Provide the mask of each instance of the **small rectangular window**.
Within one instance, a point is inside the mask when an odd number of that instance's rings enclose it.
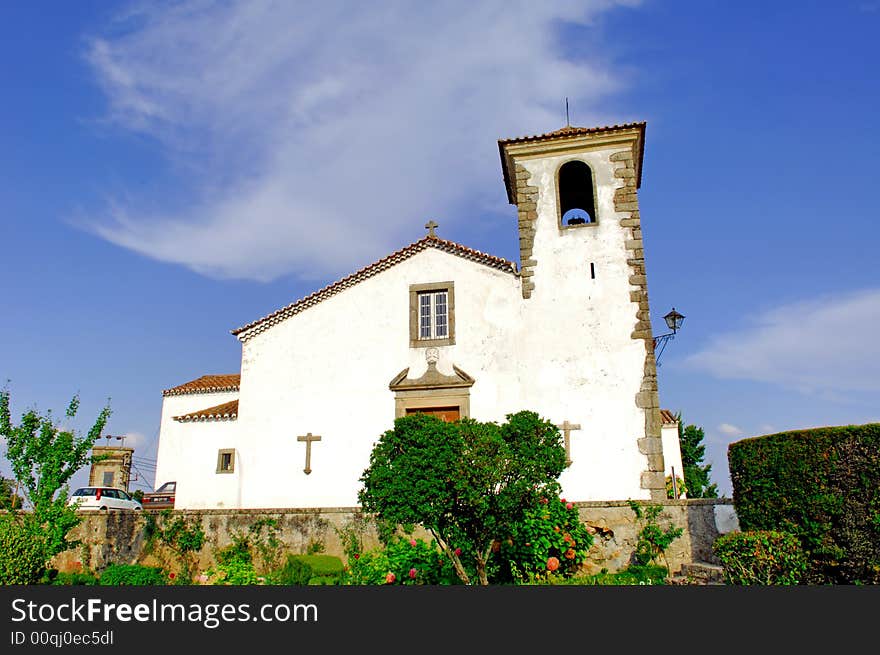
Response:
[[[103,480],[102,484],[105,486],[113,486],[114,472],[112,471],[105,471],[103,474]]]
[[[235,457],[234,456],[235,452],[234,449],[222,449],[218,451],[217,468],[216,473],[230,473],[234,472]]]

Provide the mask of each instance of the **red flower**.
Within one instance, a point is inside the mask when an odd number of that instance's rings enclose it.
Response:
[[[454,553],[456,556],[460,556],[462,552],[461,548],[456,548],[454,552]]]
[[[413,540],[410,540],[410,545],[414,547],[418,544],[417,543],[415,539],[411,539]]]
[[[566,503],[566,499],[564,498],[560,498],[560,500],[562,503]]]
[[[409,572],[409,576],[411,579],[415,579],[417,575],[417,569],[415,568],[411,568]]]
[[[357,552],[355,555],[354,553],[354,559],[358,560],[360,555]]]
[[[565,558],[571,560],[575,558],[576,553],[574,549],[570,548],[566,550],[564,554]]]
[[[392,572],[388,572],[385,578],[386,584],[392,584],[394,583],[396,579],[396,575]]]
[[[542,504],[546,504],[548,503],[548,499],[543,497],[542,497],[540,501]]]
[[[173,572],[169,573],[169,579],[173,579],[172,580],[176,577],[176,574]]]
[[[573,503],[569,502],[566,505],[566,509],[571,510],[573,507]]]
[[[552,572],[558,569],[560,562],[556,557],[550,556],[547,561],[547,569]]]

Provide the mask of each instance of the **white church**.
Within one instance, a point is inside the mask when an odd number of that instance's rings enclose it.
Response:
[[[239,374],[209,374],[164,391],[155,484],[177,481],[177,509],[353,507],[373,445],[397,418],[413,412],[429,412],[450,421],[462,417],[502,422],[509,413],[529,409],[561,426],[569,464],[559,479],[568,501],[666,499],[665,476],[672,469],[682,472],[675,418],[660,410],[638,199],[644,148],[645,122],[592,128],[567,126],[551,133],[500,140],[498,146],[509,202],[517,207],[520,262],[509,261],[440,237],[432,220],[424,237],[322,289],[232,331],[243,347]]]

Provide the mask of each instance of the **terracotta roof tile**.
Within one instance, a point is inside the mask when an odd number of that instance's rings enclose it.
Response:
[[[237,417],[239,400],[235,400],[219,405],[196,411],[184,415],[172,417],[174,420],[184,422],[229,419],[234,421]]]
[[[596,133],[619,131],[633,129],[643,129],[647,126],[645,121],[622,124],[616,124],[611,126],[585,127],[580,127],[568,125],[554,131],[542,134],[516,137],[499,140],[499,144],[505,144],[527,142],[573,136],[577,136]]]
[[[226,374],[222,375],[204,375],[198,378],[172,388],[163,390],[163,396],[191,394],[231,391],[235,391],[239,390],[240,378],[240,374]]]
[[[429,235],[363,268],[356,272],[264,317],[231,331],[232,334],[238,336],[241,341],[245,341],[280,322],[354,285],[394,266],[403,261],[429,248],[433,248],[513,274],[517,274],[517,264],[508,260],[472,249],[454,242]]]
[[[679,421],[674,414],[670,410],[661,409],[660,412],[661,417],[661,421],[664,425],[677,423]]]

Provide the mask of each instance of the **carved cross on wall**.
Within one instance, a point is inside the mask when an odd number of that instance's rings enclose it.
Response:
[[[572,462],[571,458],[570,437],[570,432],[573,430],[580,430],[581,428],[580,424],[572,424],[567,420],[556,426],[563,431],[566,459],[566,466],[570,465]]]
[[[311,471],[310,463],[312,442],[321,440],[321,436],[317,435],[312,435],[310,432],[306,435],[297,437],[298,441],[306,443],[306,455],[304,473],[308,475]]]
[[[439,225],[434,221],[432,220],[425,224],[425,228],[429,230],[428,237],[436,237],[435,230]]]

